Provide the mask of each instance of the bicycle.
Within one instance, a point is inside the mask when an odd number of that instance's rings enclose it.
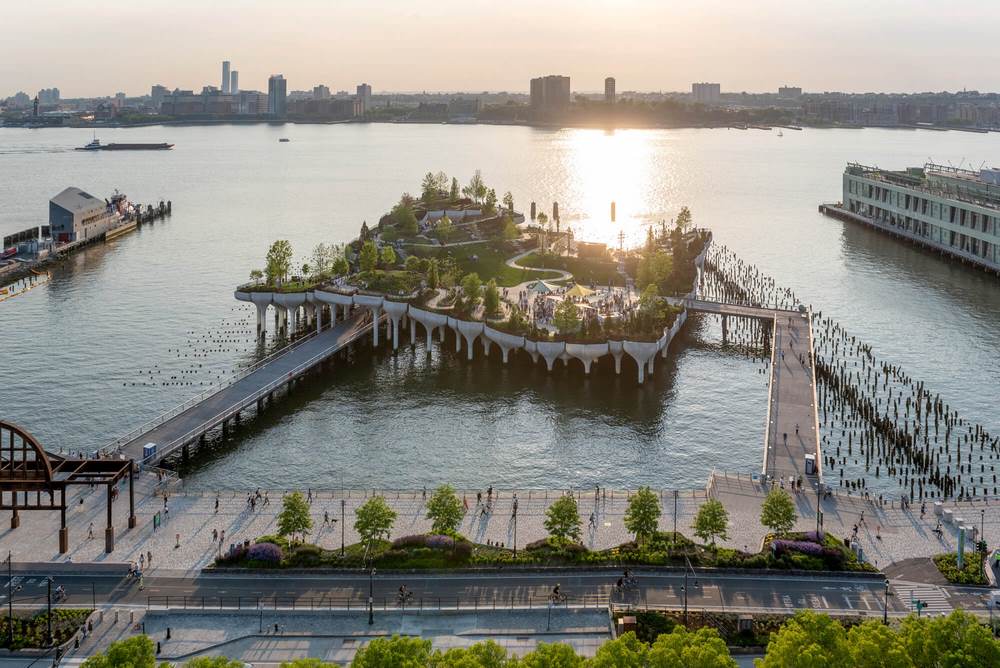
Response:
[[[398,592],[396,599],[396,605],[400,607],[405,606],[410,600],[413,596],[413,592],[409,591],[404,592]]]

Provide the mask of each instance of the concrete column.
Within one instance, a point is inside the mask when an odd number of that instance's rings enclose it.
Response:
[[[379,343],[379,317],[381,309],[380,307],[370,307],[369,310],[373,319],[373,347],[378,347]]]
[[[656,358],[655,353],[647,363],[647,372],[650,377],[652,377],[654,373],[654,362]]]
[[[416,326],[415,321],[411,320],[408,323],[408,327],[410,335],[410,343],[411,347],[415,347],[416,330]]]
[[[394,351],[398,349],[399,340],[399,336],[400,320],[397,318],[390,321],[392,325],[393,347]]]
[[[490,340],[484,336],[482,338],[482,343],[484,352],[484,356],[488,357],[489,355],[491,344]]]
[[[321,331],[322,327],[322,304],[318,304],[314,306],[314,310],[316,330],[317,334]]]
[[[257,334],[258,338],[264,338],[266,335],[266,315],[268,304],[264,303],[256,303],[257,317]]]
[[[107,524],[105,532],[105,552],[109,553],[113,552],[115,543],[115,535],[112,516],[112,487],[109,483],[107,486]]]

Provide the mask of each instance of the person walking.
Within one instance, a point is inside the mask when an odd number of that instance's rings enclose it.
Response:
[[[93,539],[94,537],[94,526],[93,522],[90,522],[88,533],[88,539]]]
[[[214,507],[214,512],[217,514],[219,511],[220,502],[220,498],[218,494],[217,494],[215,498]]]

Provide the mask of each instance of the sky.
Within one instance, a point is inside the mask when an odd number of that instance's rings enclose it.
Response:
[[[600,91],[605,76],[616,76],[618,90],[658,91],[689,90],[691,81],[719,81],[724,92],[769,92],[784,84],[802,86],[806,91],[909,92],[971,89],[1000,91],[995,44],[1000,27],[1000,1],[970,0],[953,4],[924,0],[832,0],[825,2],[718,0],[294,0],[37,0],[4,3],[0,25],[0,97],[56,85],[63,97],[148,94],[151,84],[199,90],[204,85],[221,85],[221,60],[229,59],[240,73],[240,88],[266,90],[269,74],[284,73],[290,90],[311,89],[316,83],[353,91],[356,83],[369,82],[375,91],[527,91],[530,77],[545,74],[569,74],[574,91]]]

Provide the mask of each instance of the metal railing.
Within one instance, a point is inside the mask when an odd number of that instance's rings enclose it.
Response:
[[[413,596],[402,604],[396,594],[375,597],[372,606],[375,611],[410,611],[418,614],[422,611],[544,609],[549,608],[606,609],[614,599],[606,594],[592,594],[562,597],[557,604],[548,594],[471,595],[443,596]],[[252,596],[223,596],[151,595],[146,598],[146,610],[273,610],[316,611],[331,610],[364,612],[368,610],[368,596],[296,596],[292,595]]]

